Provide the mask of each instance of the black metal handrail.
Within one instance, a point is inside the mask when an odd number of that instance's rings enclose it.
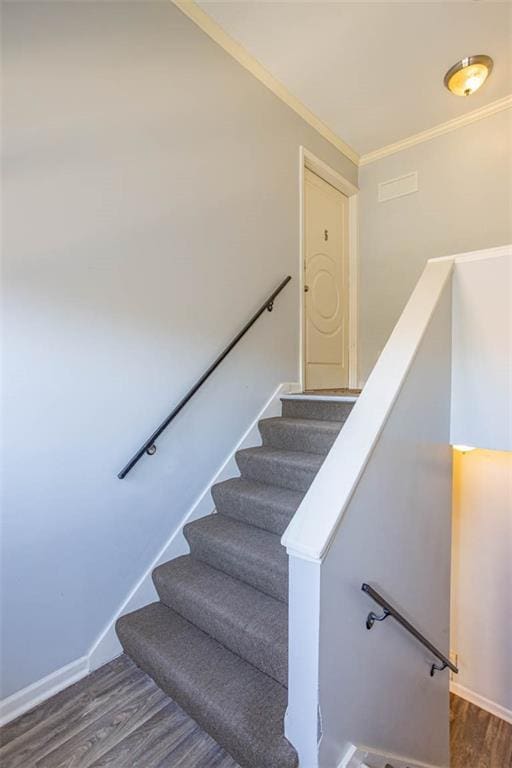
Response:
[[[436,671],[441,671],[448,667],[455,675],[460,670],[431,643],[388,602],[374,589],[366,583],[363,583],[361,589],[383,608],[383,613],[380,617],[372,611],[368,615],[366,621],[366,626],[369,631],[373,626],[375,621],[383,621],[390,615],[399,623],[436,657],[442,662],[442,665],[432,663],[430,674],[432,677]]]
[[[228,345],[190,389],[166,418],[157,428],[132,457],[116,477],[123,480],[144,454],[153,455],[156,451],[155,441],[179,413],[246,333],[265,310],[272,311],[274,300],[292,278],[288,275],[272,293]]]

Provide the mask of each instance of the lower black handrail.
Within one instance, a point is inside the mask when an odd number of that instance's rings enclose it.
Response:
[[[233,339],[185,395],[171,412],[144,443],[117,475],[118,479],[123,479],[141,458],[144,454],[153,455],[156,451],[155,441],[179,413],[245,334],[262,314],[265,310],[272,311],[274,300],[292,278],[288,275],[272,293]]]
[[[361,589],[383,608],[383,613],[380,617],[372,611],[368,615],[366,621],[366,626],[369,631],[373,626],[375,621],[383,621],[390,615],[399,623],[438,659],[442,662],[442,666],[433,663],[431,667],[430,674],[432,677],[436,671],[441,671],[448,667],[455,675],[460,670],[445,656],[412,625],[403,617],[401,613],[382,597],[377,591],[367,584],[363,583]]]

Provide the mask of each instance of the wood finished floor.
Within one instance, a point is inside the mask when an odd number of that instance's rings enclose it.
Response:
[[[117,659],[0,729],[0,768],[239,768],[237,763],[125,656]],[[452,768],[512,768],[512,726],[457,697],[451,696],[451,728]]]
[[[0,768],[239,768],[232,758],[171,700],[126,656],[122,656],[0,729]]]
[[[450,700],[451,768],[512,768],[512,725],[491,715],[478,707],[452,694]]]

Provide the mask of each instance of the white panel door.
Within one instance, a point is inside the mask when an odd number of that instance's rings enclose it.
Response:
[[[304,183],[304,289],[305,389],[310,390],[348,387],[348,198],[328,183],[306,168]]]

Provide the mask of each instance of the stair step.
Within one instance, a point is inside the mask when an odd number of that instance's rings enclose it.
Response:
[[[283,487],[299,491],[307,491],[324,460],[324,456],[312,453],[307,453],[295,451],[287,451],[264,447],[256,447],[238,451],[235,457],[242,476],[247,479],[270,485]]]
[[[222,572],[190,556],[181,556],[160,566],[153,573],[153,580],[161,601],[197,627],[210,635],[225,646],[287,687],[287,608],[285,604]]]
[[[325,421],[335,421],[340,422],[340,428],[346,420],[355,404],[355,402],[332,399],[306,398],[302,396],[296,398],[292,397],[282,398],[282,416],[287,418],[306,419]]]
[[[212,514],[187,524],[182,530],[190,546],[192,556],[240,580],[269,595],[285,602],[288,598],[288,559],[286,551],[281,545],[279,536],[223,515]]]
[[[118,619],[116,630],[125,651],[170,696],[244,768],[296,768],[298,761],[296,752],[284,736],[284,716],[287,704],[287,689],[229,650],[173,611],[160,603],[154,603]]]
[[[305,494],[284,488],[259,483],[239,477],[224,481],[213,486],[211,491],[217,512],[269,531],[280,536],[283,534],[301,502]]]
[[[279,449],[312,453],[326,455],[329,451],[341,430],[342,422],[319,420],[278,417],[261,420],[258,425],[262,438],[263,445]]]

